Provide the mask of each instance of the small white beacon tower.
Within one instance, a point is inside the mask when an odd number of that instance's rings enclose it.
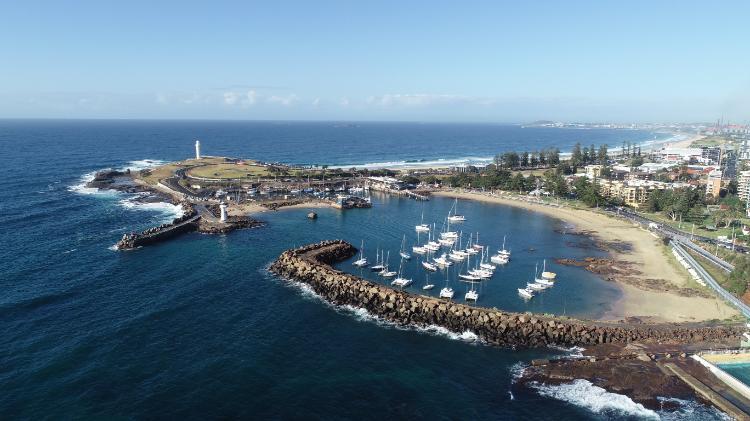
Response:
[[[220,208],[220,221],[222,222],[226,222],[227,218],[227,209],[228,207],[226,203],[222,201],[219,206]]]
[[[200,142],[199,140],[196,140],[195,145],[195,150],[196,160],[200,160],[201,159]]]

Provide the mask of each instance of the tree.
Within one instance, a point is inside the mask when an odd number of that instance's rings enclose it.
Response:
[[[580,143],[576,143],[576,144],[573,149],[571,156],[570,162],[572,166],[576,166],[580,165],[583,161],[583,156]]]
[[[644,158],[640,156],[636,156],[632,158],[630,164],[631,167],[638,167],[644,164]]]
[[[560,150],[556,148],[553,148],[549,150],[549,151],[547,160],[549,165],[553,166],[557,166],[560,162]]]
[[[511,189],[515,191],[516,190],[520,192],[525,190],[526,178],[519,172],[513,177],[510,183],[510,185]]]
[[[564,196],[568,194],[568,187],[566,182],[562,175],[552,170],[549,170],[544,173],[546,189],[556,196]]]
[[[517,168],[519,164],[520,160],[519,155],[515,152],[507,152],[502,155],[502,167],[510,169]]]
[[[597,156],[597,160],[598,164],[605,165],[608,163],[607,146],[606,144],[602,144],[599,148],[599,150]]]
[[[576,196],[588,206],[593,207],[604,201],[603,197],[600,195],[598,186],[596,183],[592,183],[585,177],[579,177],[573,184],[576,194]]]
[[[526,151],[524,151],[521,156],[521,160],[520,165],[525,168],[529,166],[529,153]]]
[[[597,157],[595,145],[591,144],[589,150],[589,163],[591,164],[595,164],[597,161]]]
[[[538,161],[537,152],[532,152],[530,156],[530,164],[532,167],[536,167],[538,165]]]

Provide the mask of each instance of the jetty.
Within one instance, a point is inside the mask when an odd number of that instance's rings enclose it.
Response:
[[[217,216],[207,205],[195,205],[186,201],[181,203],[183,215],[169,223],[147,229],[141,232],[126,233],[116,244],[117,250],[129,250],[152,244],[169,239],[181,234],[193,231],[215,234],[228,232],[236,229],[253,227],[263,225],[260,221],[247,217],[242,217],[222,215]]]
[[[286,251],[271,265],[270,270],[279,276],[310,285],[314,291],[333,304],[356,306],[396,324],[421,326],[436,325],[457,333],[472,331],[488,344],[509,347],[537,347],[553,345],[568,346],[587,346],[599,344],[646,342],[681,344],[704,342],[718,343],[739,342],[743,329],[738,325],[711,325],[695,323],[676,324],[672,323],[636,324],[579,320],[566,317],[506,312],[499,310],[460,304],[385,286],[335,269],[330,265],[349,258],[357,253],[357,249],[346,241],[334,240],[309,245]]]

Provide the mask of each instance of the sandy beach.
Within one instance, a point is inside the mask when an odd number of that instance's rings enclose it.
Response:
[[[617,282],[623,293],[622,297],[602,319],[617,320],[627,317],[637,317],[645,321],[662,322],[695,322],[716,319],[725,319],[738,315],[737,311],[708,292],[699,295],[710,295],[711,298],[679,295],[668,290],[673,289],[693,287],[687,273],[673,261],[663,244],[648,231],[624,221],[592,211],[562,207],[557,207],[521,201],[511,195],[501,196],[491,196],[487,194],[451,191],[433,192],[434,196],[456,197],[460,199],[474,200],[511,206],[545,214],[562,220],[575,226],[577,230],[591,231],[598,240],[605,242],[627,242],[632,247],[630,251],[611,255],[614,259],[629,263],[640,272],[631,276],[650,283],[659,285],[661,290],[646,289],[630,284]]]

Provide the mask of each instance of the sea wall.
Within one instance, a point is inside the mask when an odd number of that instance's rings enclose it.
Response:
[[[573,346],[583,346],[602,343],[655,342],[682,344],[706,341],[720,343],[739,338],[742,331],[740,326],[708,326],[680,324],[637,324],[596,322],[566,318],[514,313],[466,305],[398,290],[336,270],[330,265],[352,257],[357,251],[355,247],[341,240],[332,240],[285,251],[271,266],[270,270],[279,276],[308,284],[325,299],[337,305],[350,305],[366,309],[370,313],[397,324],[432,325],[442,326],[454,332],[472,331],[489,344],[512,347],[534,347],[550,345]]]
[[[148,229],[139,233],[125,233],[116,245],[117,249],[122,250],[132,249],[168,239],[185,232],[193,231],[197,229],[199,216],[194,206],[187,202],[180,202],[183,210],[183,215],[173,220],[172,222]]]

